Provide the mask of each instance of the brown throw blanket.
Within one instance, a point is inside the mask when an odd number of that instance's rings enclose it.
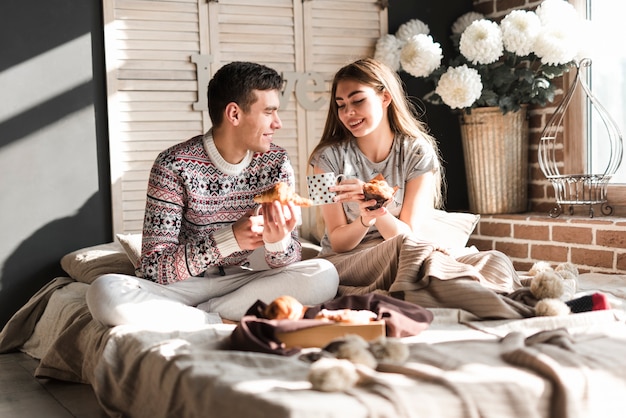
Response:
[[[404,337],[417,335],[428,327],[433,319],[433,314],[420,306],[384,295],[373,293],[363,295],[353,295],[341,297],[325,303],[308,307],[304,316],[303,320],[273,320],[265,319],[263,313],[267,305],[261,301],[257,301],[247,312],[233,332],[230,339],[230,348],[243,351],[252,351],[284,355],[292,355],[298,353],[300,349],[286,349],[276,336],[276,332],[288,332],[300,329],[328,324],[327,322],[314,320],[317,313],[324,309],[334,310],[341,309],[368,310],[377,314],[377,320],[385,320],[386,336],[391,337]]]

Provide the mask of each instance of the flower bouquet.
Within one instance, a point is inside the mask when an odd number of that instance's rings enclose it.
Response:
[[[428,25],[418,19],[413,19],[400,26],[394,36],[390,33],[378,39],[376,46],[375,57],[397,71],[402,70],[415,77],[425,77],[433,82],[435,89],[424,97],[428,102],[447,105],[452,109],[464,109],[469,112],[471,108],[498,106],[503,113],[519,110],[522,105],[531,104],[544,106],[554,100],[556,87],[553,80],[568,71],[581,56],[580,45],[584,44],[583,30],[586,26],[586,21],[579,17],[574,7],[565,0],[545,0],[533,11],[513,10],[497,23],[476,12],[467,13],[457,19],[452,28],[452,41],[459,54],[444,65],[441,45],[430,36]]]

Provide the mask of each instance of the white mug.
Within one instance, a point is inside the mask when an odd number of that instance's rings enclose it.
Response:
[[[326,173],[316,174],[307,177],[307,182],[309,197],[313,202],[314,205],[320,205],[334,203],[333,199],[337,193],[329,191],[329,187],[336,185],[340,182],[341,178],[346,177],[342,174],[336,175],[330,171]]]

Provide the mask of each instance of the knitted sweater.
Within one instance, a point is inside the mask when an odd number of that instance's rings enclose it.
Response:
[[[213,143],[212,135],[210,130],[205,136],[200,135],[173,146],[159,154],[154,163],[149,178],[143,231],[142,254],[136,275],[162,284],[166,284],[201,275],[211,266],[232,266],[245,264],[252,251],[240,249],[232,231],[232,224],[246,213],[257,208],[252,197],[281,181],[294,186],[294,173],[286,151],[274,144],[264,153],[251,153],[239,164],[233,165],[223,160]],[[301,259],[301,248],[295,229],[290,236],[281,242],[265,245],[265,260],[271,268],[284,266]]]

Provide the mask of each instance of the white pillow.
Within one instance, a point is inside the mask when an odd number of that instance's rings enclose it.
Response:
[[[122,246],[128,257],[128,258],[135,268],[139,267],[141,253],[142,241],[142,234],[116,234],[117,239]]]
[[[465,247],[481,216],[477,214],[458,212],[448,212],[441,210],[435,210],[432,219],[424,223],[418,236],[420,239],[434,243],[444,248],[456,249]]]

